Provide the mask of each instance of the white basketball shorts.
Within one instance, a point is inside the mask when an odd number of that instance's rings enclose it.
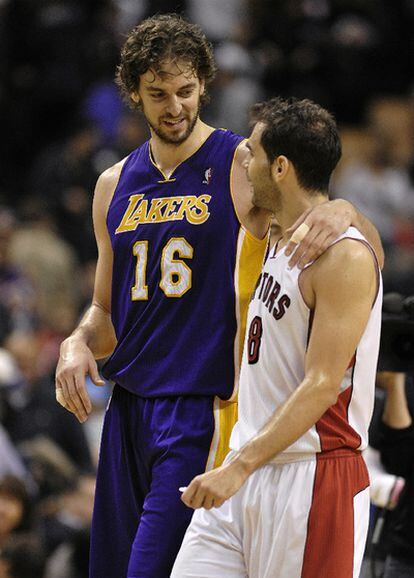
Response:
[[[349,450],[337,450],[290,463],[265,465],[250,476],[238,493],[217,509],[196,511],[186,534],[170,578],[358,578],[363,555],[369,520],[369,480],[366,466],[360,453]]]

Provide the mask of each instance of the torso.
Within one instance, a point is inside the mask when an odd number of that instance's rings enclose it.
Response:
[[[231,447],[237,450],[258,433],[279,406],[283,404],[305,378],[305,358],[312,320],[312,296],[307,283],[307,269],[302,274],[298,268],[288,269],[288,260],[283,249],[276,246],[271,249],[261,274],[249,308],[247,330],[240,381],[239,404],[239,420],[233,431]],[[343,379],[337,404],[328,410],[315,426],[282,453],[275,461],[288,461],[298,459],[302,456],[344,447],[356,450],[364,449],[367,444],[367,431],[373,407],[376,366],[379,344],[381,313],[381,292],[379,291],[366,329],[360,341],[355,359],[350,360],[350,365]],[[346,233],[337,239],[350,238],[367,243],[359,232],[351,226]]]
[[[226,399],[231,397],[237,379],[248,300],[262,265],[267,239],[257,239],[241,226],[234,207],[230,184],[235,152],[242,138],[228,131],[218,130],[213,132],[196,152],[177,167],[168,178],[160,172],[151,158],[148,142],[132,153],[124,162],[118,183],[108,209],[107,224],[113,250],[112,319],[118,342],[116,349],[104,367],[104,375],[137,394],[147,397],[171,395],[217,395]]]

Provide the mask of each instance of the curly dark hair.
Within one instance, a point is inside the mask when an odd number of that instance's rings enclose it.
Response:
[[[169,59],[176,61],[181,60],[188,63],[198,78],[205,81],[206,88],[214,78],[216,70],[212,46],[199,26],[189,22],[177,14],[165,14],[151,17],[143,21],[130,32],[121,52],[121,60],[116,73],[116,82],[120,89],[123,96],[132,108],[137,108],[137,104],[131,99],[131,94],[139,89],[139,77],[150,69],[157,71],[164,60]],[[208,99],[206,90],[201,101],[205,103]]]
[[[295,169],[297,178],[301,186],[310,191],[321,192],[327,194],[331,175],[341,156],[341,143],[334,117],[325,109],[308,99],[300,100],[292,97],[287,99],[276,97],[266,102],[255,104],[251,110],[251,119],[253,123],[262,122],[265,126],[261,138],[261,144],[271,164],[278,155],[284,155],[291,161]]]

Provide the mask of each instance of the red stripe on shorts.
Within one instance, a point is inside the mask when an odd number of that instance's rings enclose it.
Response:
[[[354,548],[354,520],[353,497],[369,485],[368,473],[362,457],[359,453],[351,450],[338,450],[324,454],[318,454],[315,476],[312,503],[309,515],[307,536],[301,578],[353,578]]]

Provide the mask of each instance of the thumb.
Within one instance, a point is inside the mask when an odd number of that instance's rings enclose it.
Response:
[[[305,220],[311,211],[312,209],[310,208],[303,212],[297,220],[287,229],[286,228],[286,233],[290,234],[294,232]]]
[[[95,385],[100,386],[104,386],[105,382],[101,377],[98,371],[97,365],[95,361],[94,360],[90,362],[89,367],[89,374],[92,381]]]

